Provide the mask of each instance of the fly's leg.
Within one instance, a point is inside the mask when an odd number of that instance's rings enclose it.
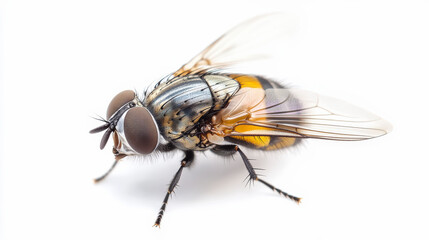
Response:
[[[176,147],[170,142],[165,144],[160,144],[157,148],[158,151],[163,152],[169,152],[176,149]]]
[[[173,192],[180,179],[183,169],[183,168],[188,167],[190,166],[194,158],[194,154],[193,151],[186,151],[185,153],[185,157],[181,162],[180,168],[179,169],[176,173],[170,184],[166,195],[163,201],[163,203],[158,214],[158,216],[154,225],[154,226],[159,227],[160,227],[160,223],[161,221],[166,208],[167,203],[169,199],[170,194]]]
[[[125,157],[127,156],[123,154],[120,154],[114,147],[113,149],[113,153],[115,156],[115,161],[108,171],[106,173],[99,177],[95,179],[94,180],[95,183],[97,183],[99,182],[108,176],[116,166],[119,161],[120,160]]]
[[[113,153],[115,156],[115,161],[108,171],[106,173],[99,177],[94,179],[94,182],[97,183],[99,182],[108,176],[116,166],[120,159],[124,158],[127,155],[121,154],[114,148],[113,149]],[[168,152],[173,150],[177,148],[171,143],[166,143],[168,144],[162,144],[158,146],[157,150],[161,151],[162,152]]]
[[[108,176],[110,173],[115,167],[119,161],[120,160],[115,160],[113,164],[110,168],[106,173],[99,177],[94,179],[94,183],[98,183],[99,182]]]
[[[243,160],[244,164],[247,169],[249,173],[249,181],[258,181],[260,182],[274,191],[285,197],[290,199],[298,203],[300,203],[300,198],[296,197],[285,192],[275,187],[271,184],[259,178],[249,160],[247,157],[241,150],[237,145],[218,145],[211,149],[214,153],[215,153],[219,155],[226,156],[232,155],[238,152]]]

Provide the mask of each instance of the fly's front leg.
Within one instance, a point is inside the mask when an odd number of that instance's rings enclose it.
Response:
[[[116,166],[119,161],[120,160],[126,156],[125,154],[119,154],[119,153],[114,147],[113,149],[113,153],[115,156],[115,161],[108,171],[106,173],[99,177],[95,179],[94,180],[95,183],[97,183],[106,178],[113,170]],[[172,143],[168,143],[166,144],[160,144],[157,148],[158,151],[163,152],[169,152],[176,149],[176,148]]]
[[[116,166],[119,161],[127,155],[121,154],[119,154],[117,150],[114,148],[113,147],[113,152],[115,156],[115,161],[108,171],[106,173],[99,177],[94,179],[94,183],[97,183],[106,178],[112,171]]]
[[[180,168],[179,169],[176,173],[170,184],[166,195],[164,199],[154,226],[159,227],[160,227],[160,223],[162,219],[164,213],[169,199],[170,194],[173,192],[180,179],[183,169],[183,168],[188,167],[190,166],[194,158],[194,154],[193,151],[186,151],[185,153],[185,157],[181,162]]]
[[[109,175],[110,173],[116,166],[119,161],[120,160],[115,160],[115,161],[108,171],[106,173],[99,177],[94,179],[94,183],[98,183],[99,182]]]
[[[269,183],[259,178],[249,160],[247,157],[241,150],[237,145],[218,145],[211,149],[214,153],[224,156],[232,155],[238,152],[243,160],[245,166],[249,173],[249,181],[258,181],[260,182],[274,191],[275,191],[284,196],[298,203],[300,203],[300,198],[296,197],[285,192],[275,187]]]
[[[157,148],[158,151],[163,152],[169,152],[176,149],[176,147],[170,142],[169,142],[165,144],[160,144]]]

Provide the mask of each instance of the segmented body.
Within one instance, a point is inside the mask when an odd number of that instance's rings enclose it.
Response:
[[[241,121],[251,116],[239,116],[235,117],[230,115],[235,109],[250,108],[249,101],[229,104],[232,99],[242,97],[251,98],[256,96],[246,95],[246,91],[250,89],[257,89],[261,90],[283,88],[280,84],[260,77],[246,75],[224,74],[198,74],[196,75],[178,76],[159,84],[145,97],[145,105],[153,115],[158,124],[161,135],[168,141],[173,143],[178,148],[184,150],[206,150],[225,141],[236,143],[249,147],[267,150],[273,150],[286,147],[296,143],[296,139],[292,138],[269,136],[231,136],[225,137],[231,129],[242,132],[261,129],[256,126],[235,126]]]
[[[227,102],[240,88],[239,82],[228,76],[216,74],[204,74],[202,75],[189,75],[181,77],[176,77],[160,84],[150,93],[146,96],[144,104],[153,115],[159,127],[160,133],[166,140],[171,142],[178,148],[184,150],[205,150],[213,145],[208,142],[202,143],[198,128],[209,115],[221,109]]]

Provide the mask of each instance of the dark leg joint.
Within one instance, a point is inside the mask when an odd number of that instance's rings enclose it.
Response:
[[[176,149],[176,147],[170,142],[166,144],[160,144],[157,148],[158,151],[165,152],[169,152]]]
[[[236,153],[238,149],[238,146],[234,145],[216,145],[215,147],[211,149],[211,151],[218,155],[225,156],[230,156]]]
[[[193,161],[194,157],[194,152],[192,151],[188,151],[186,152],[185,153],[185,157],[181,162],[181,166],[185,167],[189,167]]]

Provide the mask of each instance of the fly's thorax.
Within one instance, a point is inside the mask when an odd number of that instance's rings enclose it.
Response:
[[[238,82],[228,76],[216,74],[207,74],[203,75],[193,75],[174,78],[157,86],[152,92],[147,95],[144,104],[153,115],[158,124],[161,135],[167,140],[172,142],[177,147],[181,149],[203,150],[210,146],[202,144],[200,134],[198,129],[206,117],[219,110],[224,106],[231,96],[235,94],[239,88]]]
[[[104,123],[104,124],[90,131],[90,133],[96,133],[104,131],[104,133],[100,143],[100,149],[103,149],[106,145],[111,135],[114,143],[113,152],[117,160],[129,155],[150,154],[156,149],[159,143],[159,130],[156,122],[150,111],[145,107],[143,105],[136,93],[130,90],[126,90],[117,94],[111,101],[107,109],[106,115],[107,119],[98,119]]]

